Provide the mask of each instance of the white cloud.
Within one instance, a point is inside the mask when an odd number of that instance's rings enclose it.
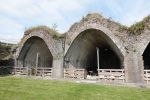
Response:
[[[78,0],[38,0],[12,0],[14,1],[6,0],[1,0],[0,3],[0,12],[1,16],[0,27],[0,40],[10,42],[16,41],[18,42],[22,36],[23,35],[24,27],[28,27],[37,25],[41,25],[41,24],[50,26],[54,23],[60,23],[64,21],[65,19],[63,15],[64,14],[71,12],[78,11],[83,8],[86,3]],[[20,32],[22,33],[19,33]]]
[[[145,17],[150,14],[150,8],[149,10],[150,4],[150,2],[146,1],[148,0],[125,0],[127,1],[121,0],[104,0],[106,1],[101,1],[106,7],[107,9],[108,7],[109,11],[105,11],[105,12],[109,12],[111,15],[106,15],[111,17],[112,16],[113,16],[113,20],[114,18],[117,22],[118,21],[123,24],[129,26],[133,24],[138,21],[142,20]]]
[[[133,24],[138,21],[142,20],[145,17],[150,14],[150,8],[149,10],[150,4],[150,2],[146,1],[148,0],[124,0],[126,1],[122,0],[97,0],[99,4],[102,4],[99,7],[99,11],[101,11],[104,15],[108,17],[112,17],[114,20],[119,22],[125,25],[129,26]]]
[[[121,0],[70,0],[12,0],[0,0],[0,40],[4,40],[8,42],[12,42],[17,41],[16,43],[20,41],[20,39],[23,35],[24,28],[27,27],[39,25],[46,25],[50,26],[54,23],[57,23],[59,28],[58,30],[62,32],[67,31],[64,26],[68,26],[72,23],[79,18],[80,19],[84,14],[88,12],[99,11],[101,12],[103,9],[103,14],[107,16],[107,17],[111,17],[117,21],[121,22],[121,23],[129,26],[130,25],[137,21],[141,20],[141,19],[149,14],[150,14],[150,3],[146,0],[125,0],[127,1]],[[80,18],[77,14],[79,14],[80,12]],[[72,18],[73,20],[70,19]]]
[[[10,19],[3,16],[0,16],[0,19],[2,19],[0,22],[0,41],[6,42],[17,43],[20,39],[22,36],[21,32],[22,33],[24,29],[24,26],[20,24],[15,21]]]
[[[36,19],[38,17],[46,17],[44,16],[45,14],[47,19],[48,18],[53,20],[53,19],[61,20],[63,19],[63,15],[62,17],[61,12],[65,12],[74,11],[82,9],[83,4],[82,6],[78,1],[80,0],[73,0],[75,1],[67,0],[35,0],[37,1],[31,0],[13,0],[12,2],[9,0],[2,0],[4,1],[0,3],[0,11],[2,11],[17,18],[25,20],[30,22],[32,20]]]
[[[130,6],[128,10],[126,11],[121,20],[122,23],[128,26],[129,26],[135,23],[136,22],[140,21],[145,17],[150,14],[150,8],[149,10],[150,4],[150,3],[147,2],[147,0],[138,0],[132,4],[135,4],[133,5],[130,4]]]

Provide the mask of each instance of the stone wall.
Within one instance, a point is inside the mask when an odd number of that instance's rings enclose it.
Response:
[[[43,29],[38,29],[37,27],[37,29],[33,31],[29,34],[25,34],[21,41],[18,45],[18,49],[17,47],[15,58],[16,58],[16,66],[21,67],[19,66],[23,66],[21,61],[20,62],[20,58],[22,55],[20,54],[24,54],[27,53],[27,50],[24,50],[24,47],[27,41],[31,39],[33,38],[31,37],[37,37],[43,40],[47,46],[52,55],[53,61],[52,60],[53,73],[56,73],[56,72],[60,74],[57,74],[58,75],[55,74],[53,74],[54,78],[55,76],[56,75],[56,77],[59,78],[63,77],[63,72],[62,74],[63,66],[63,61],[59,59],[63,59],[63,45],[62,45],[64,41],[65,40],[61,39],[58,40],[53,37],[53,35],[52,35],[45,30]],[[59,64],[55,62],[59,61],[58,60],[60,61]],[[18,64],[20,64],[21,62],[21,65]]]
[[[114,22],[110,19],[107,19],[96,13],[92,14],[89,14],[85,17],[84,17],[78,22],[72,25],[70,29],[65,33],[64,38],[60,39],[54,39],[53,36],[43,29],[39,29],[29,32],[29,34],[25,34],[18,46],[18,47],[15,58],[18,59],[20,55],[20,52],[22,52],[22,49],[27,40],[34,36],[38,37],[44,40],[44,41],[48,47],[53,57],[53,77],[58,78],[64,77],[63,76],[63,68],[66,66],[64,65],[65,61],[64,58],[73,44],[74,42],[82,32],[92,29],[100,31],[108,37],[108,42],[110,45],[114,43],[116,45],[112,47],[115,52],[119,52],[123,59],[121,60],[124,70],[125,68],[125,74],[126,82],[133,83],[143,83],[144,79],[143,75],[144,71],[143,59],[142,55],[149,42],[150,38],[150,31],[149,29],[145,29],[140,35],[135,35],[125,27],[121,25],[118,23]],[[81,52],[79,51],[75,51],[78,47],[74,47],[74,53],[75,52]],[[112,42],[109,41],[110,38]]]

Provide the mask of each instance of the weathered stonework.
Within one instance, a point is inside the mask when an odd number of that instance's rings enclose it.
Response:
[[[18,45],[17,51],[16,53],[16,57],[14,58],[18,59],[20,54],[22,51],[22,49],[27,41],[28,40],[32,37],[37,37],[43,39],[41,40],[45,40],[44,41],[51,53],[53,57],[53,62],[52,66],[57,66],[57,68],[53,67],[54,71],[53,69],[53,73],[59,73],[57,74],[53,74],[54,78],[56,76],[59,78],[63,77],[63,75],[62,71],[59,70],[62,69],[63,71],[62,67],[63,69],[63,64],[62,60],[59,59],[62,59],[63,57],[63,48],[62,46],[63,40],[55,40],[52,35],[47,32],[47,31],[40,29],[40,30],[38,29],[34,31],[29,34],[25,34],[21,41]],[[56,63],[58,62],[58,59],[61,63],[60,64]],[[16,66],[18,66],[17,64]]]
[[[72,25],[68,32],[65,33],[64,38],[59,39],[55,39],[52,34],[50,34],[44,29],[37,29],[27,34],[25,32],[25,34],[21,41],[18,45],[18,48],[16,54],[16,59],[18,59],[26,42],[32,37],[38,37],[42,39],[45,43],[47,46],[53,57],[53,77],[56,78],[62,78],[63,76],[64,69],[67,65],[65,63],[72,60],[72,64],[73,63],[79,62],[80,66],[84,66],[85,64],[89,65],[88,60],[89,55],[88,51],[92,51],[98,45],[100,49],[102,45],[103,46],[104,46],[103,50],[108,49],[112,50],[116,55],[120,61],[119,63],[122,69],[123,67],[125,71],[125,81],[129,83],[143,83],[144,81],[144,74],[143,53],[150,41],[150,30],[148,29],[142,31],[142,34],[138,35],[137,36],[131,33],[128,29],[121,25],[108,19],[102,17],[101,15],[97,14],[89,14],[85,17],[83,17],[81,21]],[[82,40],[82,34],[87,34],[87,36],[91,36],[88,34],[90,34],[97,35],[94,32],[98,32],[97,37],[99,36],[99,37],[96,41],[96,37],[96,36],[87,39],[86,37]],[[92,40],[92,43],[96,43],[97,44],[93,47],[92,45],[89,41],[89,39],[93,39],[95,38],[95,40]],[[86,48],[82,48],[75,44],[79,44]],[[93,32],[94,33],[88,33],[88,30],[93,31]],[[94,54],[91,54],[90,57],[92,58]],[[71,58],[71,55],[74,51],[74,54]],[[101,41],[101,45],[100,44],[97,40]],[[75,67],[77,66],[69,65],[67,66],[71,66]],[[81,56],[79,53],[77,52],[81,52]],[[81,40],[83,43],[80,43]],[[106,43],[102,43],[103,42],[108,42]],[[73,58],[76,56],[76,59]],[[28,52],[23,52],[26,53]]]

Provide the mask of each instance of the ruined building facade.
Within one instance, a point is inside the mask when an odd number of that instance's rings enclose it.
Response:
[[[149,80],[149,77],[144,75],[149,75],[150,73],[145,71],[150,70],[150,43],[149,45],[150,37],[150,31],[149,26],[150,20],[144,20],[146,24],[143,30],[139,30],[141,34],[135,35],[136,31],[131,31],[130,29],[123,26],[117,23],[105,18],[98,14],[89,14],[85,17],[83,17],[81,21],[72,25],[70,29],[66,33],[61,35],[52,29],[45,26],[40,26],[32,28],[26,31],[25,32],[24,36],[18,45],[15,56],[15,67],[26,67],[30,68],[34,67],[38,68],[39,67],[48,67],[52,68],[52,76],[50,77],[57,78],[64,78],[65,76],[66,70],[71,69],[69,70],[83,69],[84,73],[83,78],[85,79],[90,76],[96,76],[96,79],[102,79],[104,78],[114,80],[118,76],[113,74],[119,74],[120,69],[124,75],[124,82],[131,83],[145,83],[145,78]],[[70,72],[70,76],[76,75],[74,71]],[[101,73],[104,73],[103,77]],[[106,71],[110,69],[111,71]],[[73,78],[78,78],[77,76]],[[110,77],[104,77],[108,76]],[[109,76],[108,73],[109,72]]]

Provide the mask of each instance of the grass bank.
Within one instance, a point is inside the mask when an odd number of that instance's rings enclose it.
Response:
[[[22,78],[8,77],[0,77],[0,100],[150,100],[150,89],[134,88],[128,87],[108,86],[104,85],[88,84],[80,84],[68,82],[63,82],[51,80],[38,80]]]

